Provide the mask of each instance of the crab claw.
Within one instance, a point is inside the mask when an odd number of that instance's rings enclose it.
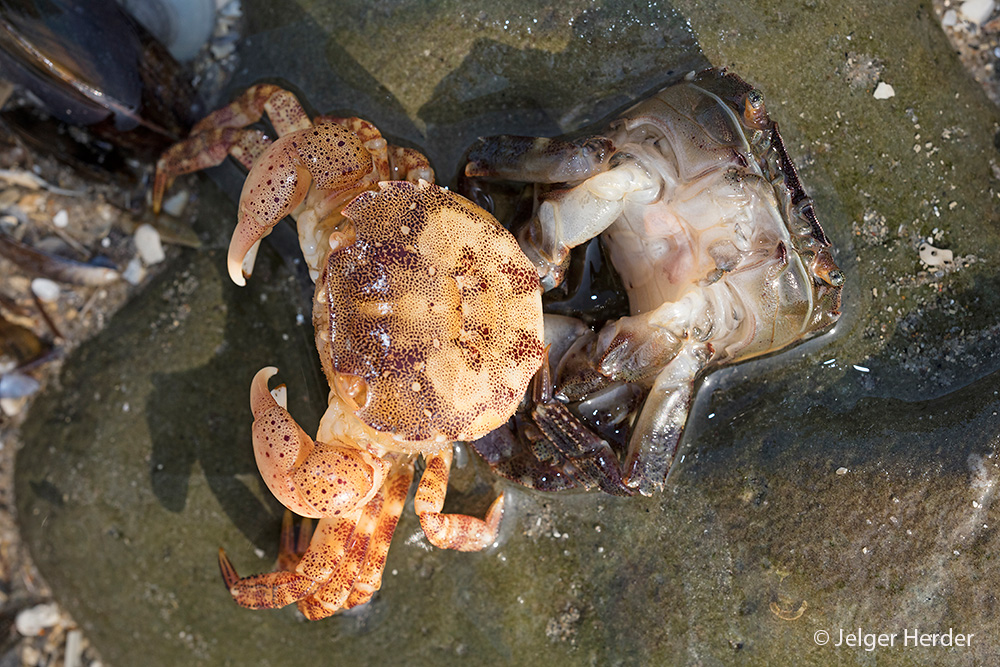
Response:
[[[339,517],[364,505],[375,496],[388,474],[389,466],[380,458],[348,442],[328,443],[316,442],[306,434],[268,389],[268,379],[278,371],[275,367],[265,367],[256,374],[251,384],[250,399],[253,416],[253,443],[257,465],[268,488],[285,507],[302,516],[313,518]]]
[[[245,286],[245,278],[251,274],[255,258],[255,246],[281,219],[290,214],[300,205],[313,185],[332,196],[358,187],[373,170],[372,157],[356,133],[337,125],[322,125],[289,133],[273,143],[254,164],[247,177],[240,198],[238,223],[230,244],[227,260],[229,276],[238,285]]]

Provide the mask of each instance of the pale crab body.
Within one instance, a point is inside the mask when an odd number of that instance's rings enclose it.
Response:
[[[279,607],[295,602],[307,617],[315,620],[367,601],[379,587],[390,541],[403,506],[419,454],[427,461],[413,505],[429,542],[439,547],[470,551],[482,549],[494,542],[503,510],[502,494],[482,518],[442,513],[454,441],[478,438],[508,420],[543,358],[540,291],[537,274],[510,234],[485,211],[464,198],[426,182],[434,176],[425,157],[415,151],[388,145],[374,126],[364,120],[322,117],[314,125],[290,92],[262,84],[200,122],[189,139],[171,148],[158,163],[154,208],[173,176],[217,164],[231,154],[250,170],[239,203],[239,219],[228,253],[229,274],[240,286],[251,273],[259,242],[286,215],[296,218],[304,258],[316,283],[312,316],[317,346],[330,389],[329,405],[313,440],[286,411],[283,386],[269,391],[268,380],[278,369],[265,367],[252,379],[250,395],[255,458],[267,487],[288,510],[319,521],[314,531],[305,523],[295,540],[290,514],[286,515],[277,572],[241,578],[220,549],[220,567],[231,594],[239,604],[253,608]],[[245,126],[260,119],[265,110],[280,137],[275,141]]]
[[[536,182],[535,213],[519,231],[518,238],[548,288],[561,282],[570,249],[598,235],[627,292],[631,314],[583,335],[558,363],[554,394],[568,403],[621,392],[622,385],[637,385],[649,393],[633,424],[621,478],[624,486],[647,494],[661,488],[673,462],[697,378],[710,368],[777,351],[826,327],[837,320],[843,276],[831,256],[830,247],[759,93],[737,77],[713,70],[689,77],[633,107],[611,123],[603,134],[572,141],[510,137],[486,138],[471,150],[466,176]],[[552,466],[543,466],[546,475],[534,478],[522,460],[514,476],[534,487],[551,482]],[[594,440],[569,445],[568,461],[599,448]],[[479,450],[502,466],[498,450],[511,448],[486,441]],[[612,462],[600,465],[598,483],[618,478]]]

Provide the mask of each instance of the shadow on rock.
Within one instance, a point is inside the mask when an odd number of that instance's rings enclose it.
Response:
[[[152,373],[152,388],[145,413],[152,441],[150,476],[152,491],[168,511],[184,511],[191,477],[199,467],[222,510],[248,539],[265,550],[273,551],[283,509],[262,484],[253,456],[249,402],[250,379],[262,366],[273,365],[279,367],[279,381],[288,383],[290,408],[308,431],[322,413],[326,390],[317,358],[312,334],[308,277],[288,271],[288,264],[265,248],[247,288],[232,286],[224,269],[225,257],[217,252],[208,260],[221,286],[221,302],[215,306],[224,313],[224,329],[206,364],[178,371]],[[168,289],[165,298],[173,298]]]

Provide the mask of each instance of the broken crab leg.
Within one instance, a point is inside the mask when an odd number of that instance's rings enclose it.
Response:
[[[414,508],[429,542],[437,547],[463,551],[476,551],[484,549],[496,540],[499,524],[503,514],[504,496],[500,495],[488,509],[485,520],[466,515],[442,513],[453,454],[453,449],[449,446],[437,454],[425,455],[426,466],[414,499]]]
[[[268,390],[267,382],[278,370],[268,366],[256,374],[251,385],[251,409],[254,415],[253,440],[256,461],[267,486],[281,503],[299,515],[316,518],[342,515],[368,503],[382,485],[390,466],[380,458],[354,446],[316,442],[304,432],[291,416],[274,398]]]

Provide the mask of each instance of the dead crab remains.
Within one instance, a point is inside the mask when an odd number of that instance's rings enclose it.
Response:
[[[611,493],[651,493],[662,488],[674,460],[698,377],[710,369],[780,350],[828,327],[838,318],[843,275],[831,256],[830,244],[801,185],[774,121],[768,117],[762,95],[735,75],[711,69],[670,86],[621,114],[599,135],[570,140],[506,136],[484,138],[471,149],[465,175],[473,181],[507,180],[534,183],[534,212],[517,233],[521,247],[533,261],[546,289],[561,283],[571,249],[598,236],[626,290],[631,313],[596,330],[558,323],[575,340],[556,365],[555,380],[536,383],[533,408],[473,445],[496,471],[529,487],[546,490],[597,486]],[[630,419],[623,466],[608,443],[607,431]],[[547,318],[547,341],[561,345]]]
[[[536,273],[511,236],[489,214],[462,197],[427,183],[434,177],[425,158],[417,152],[388,145],[374,126],[360,119],[321,117],[311,121],[293,95],[275,86],[260,85],[200,122],[189,139],[171,148],[158,163],[153,203],[156,207],[173,176],[218,164],[231,154],[250,170],[239,203],[239,219],[228,254],[229,274],[238,285],[251,273],[259,241],[287,214],[296,219],[303,254],[316,284],[313,317],[317,347],[330,388],[329,405],[313,440],[285,410],[284,386],[269,391],[268,381],[277,369],[264,367],[253,379],[250,392],[255,458],[268,488],[291,512],[320,520],[312,532],[304,525],[295,540],[290,513],[285,517],[277,572],[241,578],[220,549],[220,570],[235,601],[249,608],[274,608],[295,602],[308,619],[317,619],[368,601],[380,585],[387,551],[413,477],[415,458],[421,454],[427,463],[413,504],[428,540],[437,547],[472,551],[493,543],[503,510],[503,495],[490,506],[485,519],[442,512],[455,440],[476,439],[509,420],[543,357],[540,291]],[[279,137],[275,142],[250,126],[266,112]]]

